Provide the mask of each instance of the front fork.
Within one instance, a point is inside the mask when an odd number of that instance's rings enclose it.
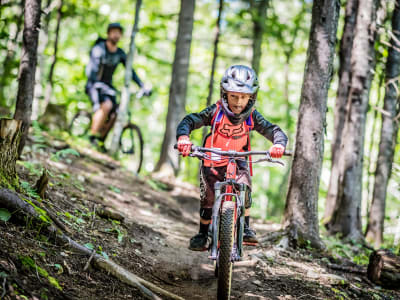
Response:
[[[230,198],[234,196],[236,201],[235,224],[235,228],[237,231],[237,240],[233,247],[232,260],[235,261],[240,260],[242,256],[242,249],[243,237],[244,225],[245,209],[244,205],[245,201],[245,184],[239,184],[239,195],[232,193],[221,193],[222,187],[227,186],[231,186],[235,183],[232,181],[226,181],[224,182],[219,182],[215,183],[215,201],[213,206],[212,219],[212,235],[211,254],[209,258],[213,260],[216,260],[218,256],[218,247],[219,219],[220,211],[222,204],[222,200],[225,196]]]

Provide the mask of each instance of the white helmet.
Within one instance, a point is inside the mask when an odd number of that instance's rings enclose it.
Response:
[[[220,86],[221,90],[221,97],[226,100],[226,92],[238,92],[242,93],[251,94],[251,98],[254,102],[256,100],[257,94],[259,87],[258,80],[257,76],[255,72],[252,68],[242,65],[233,65],[226,70],[221,80]]]

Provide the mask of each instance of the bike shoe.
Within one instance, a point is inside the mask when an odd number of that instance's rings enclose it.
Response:
[[[258,242],[258,240],[256,236],[256,232],[249,227],[245,226],[244,230],[243,241],[244,243],[257,244]]]
[[[203,233],[198,233],[190,239],[190,242],[189,249],[193,251],[203,251],[207,249],[206,246],[208,239],[208,238],[207,234]]]

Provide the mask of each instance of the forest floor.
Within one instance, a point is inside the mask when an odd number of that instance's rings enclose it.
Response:
[[[43,203],[50,209],[56,212],[58,219],[69,228],[71,237],[87,247],[96,250],[142,278],[185,299],[216,299],[217,282],[214,276],[213,263],[207,259],[208,252],[193,252],[187,249],[189,238],[198,231],[198,189],[185,183],[166,185],[149,178],[138,177],[120,168],[117,163],[107,156],[92,150],[77,149],[81,155],[77,156],[70,151],[56,150],[65,147],[64,143],[42,133],[43,137],[34,139],[28,146],[22,161],[18,163],[18,172],[22,185],[29,196],[36,197],[32,187],[45,167],[49,171],[50,183]],[[29,223],[19,224],[11,219],[7,222],[0,221],[0,299],[143,299],[138,290],[123,283],[111,275],[93,267],[83,270],[88,260],[86,256],[77,253],[66,245],[57,244],[39,228]],[[365,276],[366,265],[357,268],[350,262],[333,258],[329,253],[321,253],[310,250],[282,249],[274,243],[265,242],[256,247],[246,246],[244,261],[234,265],[231,299],[400,299],[400,292],[385,290],[370,283]],[[254,225],[259,237],[266,237],[278,229],[279,224],[269,224],[255,221]],[[106,207],[122,213],[126,218],[122,221],[117,221],[110,218],[99,217],[97,212]],[[345,263],[360,273],[336,271],[328,266]],[[5,287],[7,294],[2,295]]]

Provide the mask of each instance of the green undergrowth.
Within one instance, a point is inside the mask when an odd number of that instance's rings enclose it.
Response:
[[[48,272],[44,269],[37,265],[36,263],[31,257],[27,256],[19,256],[19,259],[24,267],[34,272],[35,273],[37,273],[48,280],[50,284],[60,290],[62,290],[62,288],[54,277],[50,276]]]
[[[359,243],[357,243],[350,241],[349,243],[345,243],[337,237],[323,237],[323,241],[327,247],[326,250],[333,258],[339,261],[343,259],[351,260],[353,262],[359,265],[368,265],[369,261],[369,257],[372,252],[372,250]]]

